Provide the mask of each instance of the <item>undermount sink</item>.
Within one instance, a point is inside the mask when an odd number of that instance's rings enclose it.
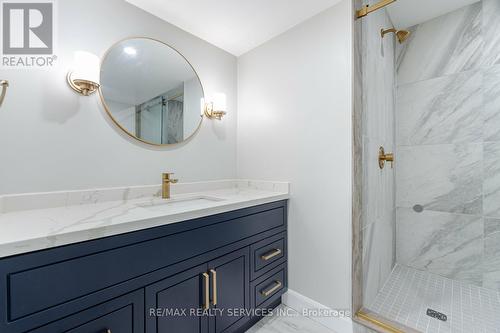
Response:
[[[173,208],[194,208],[202,206],[203,207],[211,203],[223,201],[224,199],[214,197],[204,196],[193,196],[195,197],[177,198],[161,200],[148,203],[137,205],[140,207],[146,209],[155,211],[168,209]]]

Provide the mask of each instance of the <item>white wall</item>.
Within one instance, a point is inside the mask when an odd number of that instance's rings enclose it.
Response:
[[[131,133],[136,133],[136,109],[135,105],[132,105],[116,101],[108,100],[107,102],[108,108],[113,111],[113,116],[117,122]]]
[[[11,84],[5,103],[0,110],[0,194],[89,188],[160,183],[161,171],[173,171],[183,181],[233,178],[236,174],[236,82],[237,69],[235,57],[121,0],[65,0],[56,2],[57,6],[58,32],[57,67],[47,70],[2,70],[1,78],[10,80]],[[186,56],[197,70],[207,94],[219,91],[227,93],[229,114],[221,123],[206,121],[201,130],[190,143],[165,149],[158,149],[138,143],[121,133],[106,115],[97,94],[91,97],[81,97],[67,87],[65,77],[76,50],[86,50],[102,56],[113,43],[130,36],[146,36],[159,39],[173,46]]]
[[[200,97],[203,93],[196,77],[192,79],[184,82],[184,94],[183,98],[184,108],[184,123],[183,121],[184,130],[183,128],[184,137],[188,137],[195,131],[198,126],[201,112],[201,104]]]
[[[350,1],[344,0],[337,5],[239,58],[238,71],[238,177],[245,178],[292,181],[289,217],[289,280],[291,289],[332,308],[350,308],[351,234],[351,120],[352,110],[351,87],[351,58],[352,42]]]

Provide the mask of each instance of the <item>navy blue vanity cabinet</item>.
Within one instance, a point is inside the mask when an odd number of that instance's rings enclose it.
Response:
[[[146,332],[181,332],[208,333],[208,317],[199,312],[205,305],[209,305],[210,300],[206,300],[204,296],[209,294],[209,283],[208,266],[204,264],[191,269],[146,287]]]
[[[30,331],[30,333],[53,333],[57,332],[74,333],[138,333],[144,331],[144,317],[143,313],[144,303],[144,294],[142,289],[140,290],[91,308],[82,312]]]
[[[215,310],[213,315],[210,320],[210,333],[222,333],[235,332],[249,320],[247,313],[250,308],[249,285],[249,271],[250,267],[249,258],[249,246],[245,248],[214,260],[208,264],[211,281],[211,304]]]
[[[249,320],[247,312],[250,307],[249,287],[249,246],[239,250],[161,281],[150,286],[146,287],[146,333],[169,332],[215,333],[236,332]]]
[[[273,307],[278,305],[287,287],[287,201],[279,201],[201,218],[123,234],[0,259],[0,333],[107,333],[109,329],[113,333],[242,333],[259,319],[250,311],[256,307]]]

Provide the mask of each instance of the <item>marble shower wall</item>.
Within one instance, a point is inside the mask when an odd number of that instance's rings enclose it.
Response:
[[[370,305],[390,274],[395,262],[395,199],[394,170],[388,165],[384,170],[380,170],[377,160],[380,146],[384,146],[389,153],[395,149],[395,40],[392,35],[382,39],[379,30],[393,26],[385,10],[381,10],[373,13],[362,20],[363,56],[362,72],[363,78],[363,111],[362,122],[363,166],[362,205],[363,279],[363,305]]]
[[[411,28],[411,39],[397,49],[396,153],[397,259],[399,263],[477,285],[500,290],[500,0],[484,0]],[[425,211],[418,213],[413,209],[415,205],[422,205]]]

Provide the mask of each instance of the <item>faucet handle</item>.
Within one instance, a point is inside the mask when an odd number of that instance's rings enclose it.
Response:
[[[175,174],[173,173],[163,173],[163,180],[165,181],[169,181],[171,183],[177,183],[178,181],[178,179],[174,179],[170,177]]]

